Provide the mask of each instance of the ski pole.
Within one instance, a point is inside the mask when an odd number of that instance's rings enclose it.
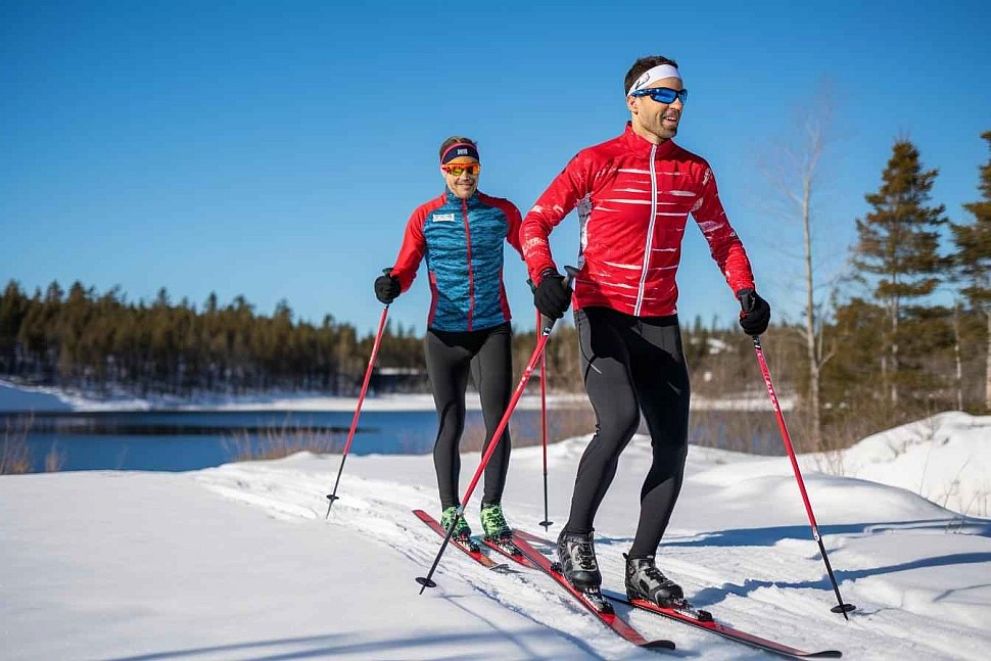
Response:
[[[811,527],[813,539],[817,542],[833,589],[839,604],[831,608],[832,613],[842,613],[845,619],[849,620],[846,613],[855,610],[855,606],[843,601],[821,537],[796,456],[780,405],[773,387],[770,373],[758,335],[752,336],[758,362],[777,420],[785,448],[789,456],[792,467],[805,507]]]
[[[542,353],[540,359],[540,378],[541,400],[541,429],[543,464],[543,488],[544,510],[544,520],[539,523],[546,531],[554,523],[549,521],[548,508],[548,480],[547,457],[547,440],[548,436],[547,429],[546,392],[546,353]],[[541,320],[541,316],[538,310],[537,315],[537,323],[540,324]]]
[[[341,461],[332,493],[326,496],[329,502],[325,519],[329,516],[334,501],[340,498],[336,494],[343,470],[357,427],[362,405],[367,391],[385,326],[388,313],[389,305],[385,305],[382,311],[379,324],[361,389],[343,452]],[[389,269],[385,269],[387,274]]]
[[[431,579],[434,573],[459,521],[463,516],[465,507],[490,459],[502,438],[503,433],[514,410],[544,350],[556,320],[541,316],[540,321],[541,332],[536,345],[522,374],[519,382],[482,458],[474,474],[456,511],[455,516],[426,577],[417,577],[415,581],[422,586],[419,595],[428,587],[433,588],[437,584]],[[570,286],[576,272],[572,267],[565,267],[568,275],[563,284],[566,288]]]

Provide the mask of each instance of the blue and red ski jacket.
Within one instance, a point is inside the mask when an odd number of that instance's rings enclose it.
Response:
[[[429,328],[444,331],[463,331],[482,330],[510,321],[511,315],[503,283],[503,241],[507,241],[522,255],[519,234],[522,214],[509,200],[489,196],[477,191],[467,199],[461,199],[446,190],[444,194],[418,207],[409,218],[400,251],[390,274],[400,281],[402,292],[408,290],[414,279],[421,260],[426,257],[431,291],[431,304],[427,323]]]

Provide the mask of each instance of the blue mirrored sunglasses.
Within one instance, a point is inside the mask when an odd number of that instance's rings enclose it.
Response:
[[[638,97],[648,96],[656,102],[667,104],[673,103],[678,98],[684,105],[687,101],[688,93],[688,89],[677,90],[665,87],[657,87],[639,90],[632,93],[631,96]]]

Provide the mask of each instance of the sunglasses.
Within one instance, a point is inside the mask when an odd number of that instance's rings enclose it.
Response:
[[[455,177],[458,177],[467,172],[470,176],[477,176],[480,171],[480,164],[471,164],[467,165],[446,165],[442,166],[442,171]]]
[[[658,87],[639,90],[632,93],[631,96],[638,97],[648,96],[656,102],[667,104],[671,104],[678,98],[683,104],[687,102],[688,93],[688,89],[676,90],[664,87]]]

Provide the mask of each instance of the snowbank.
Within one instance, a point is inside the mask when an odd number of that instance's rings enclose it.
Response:
[[[907,489],[955,512],[984,517],[991,516],[991,416],[977,417],[960,412],[947,412],[868,437],[842,453],[841,466],[844,474]]]

